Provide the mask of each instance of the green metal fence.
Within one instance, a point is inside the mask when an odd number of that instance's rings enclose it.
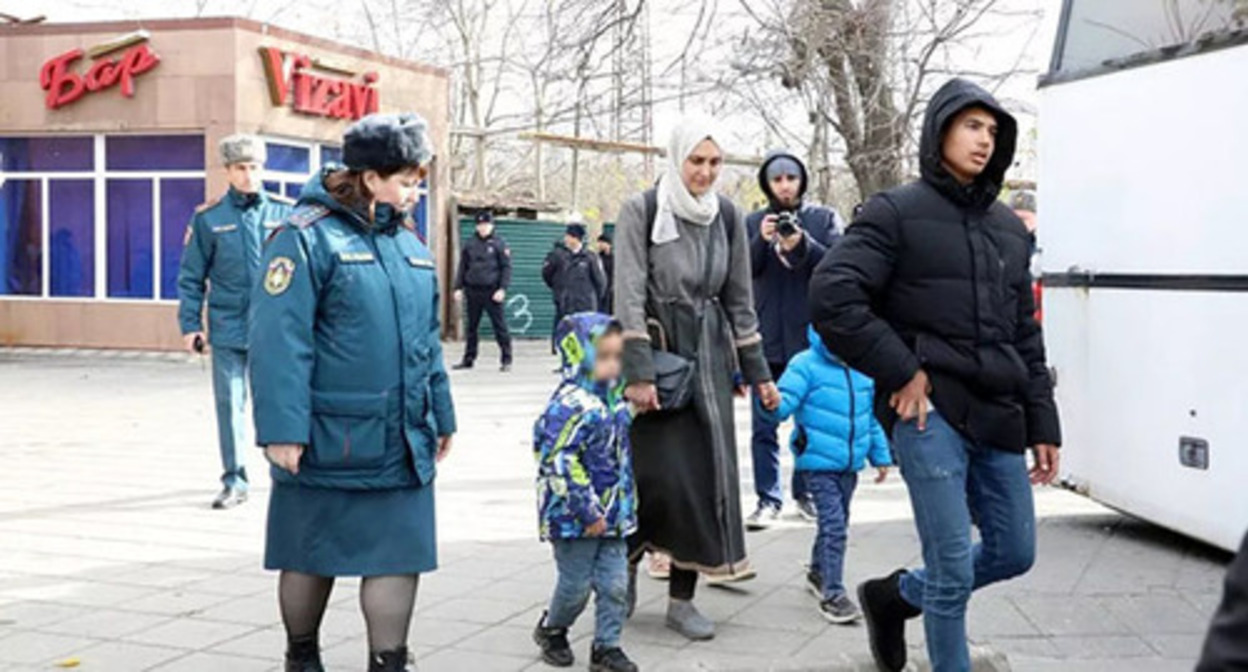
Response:
[[[555,309],[551,292],[544,283],[541,276],[542,263],[554,244],[562,239],[566,225],[560,223],[523,220],[498,219],[496,223],[496,232],[506,240],[512,253],[513,276],[504,311],[509,329],[515,338],[548,339],[553,329]],[[475,224],[472,218],[460,218],[460,240],[466,240],[475,235]],[[493,335],[488,317],[482,317],[482,338]],[[460,312],[466,322],[466,306]]]

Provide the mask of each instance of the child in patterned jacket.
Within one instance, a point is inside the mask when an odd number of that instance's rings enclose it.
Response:
[[[548,664],[567,668],[575,662],[568,640],[568,630],[586,606],[592,589],[596,597],[596,624],[589,670],[597,672],[634,672],[638,669],[619,648],[620,632],[627,617],[628,573],[626,537],[635,531],[637,499],[629,446],[631,411],[622,394],[621,373],[623,343],[621,326],[607,315],[582,313],[563,318],[556,331],[556,342],[563,360],[563,378],[534,430],[534,452],[538,464],[537,489],[541,538],[552,544],[559,578],[549,607],[537,625],[533,636]]]

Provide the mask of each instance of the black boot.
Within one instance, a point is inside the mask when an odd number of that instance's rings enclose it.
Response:
[[[319,647],[318,636],[314,634],[308,636],[288,638],[288,646],[285,658],[285,672],[325,672],[321,661]]]
[[[590,672],[638,672],[638,666],[629,659],[620,647],[602,648],[594,646],[591,653]]]
[[[474,361],[465,359],[457,363],[452,366],[452,370],[469,370],[474,368]]]
[[[567,628],[554,628],[545,626],[547,613],[544,612],[535,629],[533,635],[534,642],[541,648],[543,661],[550,665],[557,667],[571,667],[574,663],[574,656],[569,644]]]
[[[908,603],[901,595],[898,582],[906,570],[898,570],[887,577],[866,581],[858,586],[858,595],[866,623],[871,652],[880,670],[887,672],[899,672],[905,668],[907,660],[907,651],[905,639],[905,622],[920,615],[921,611]]]
[[[407,672],[408,652],[407,647],[400,647],[392,650],[370,653],[368,672]]]

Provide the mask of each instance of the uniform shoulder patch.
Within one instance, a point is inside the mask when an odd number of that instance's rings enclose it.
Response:
[[[407,260],[410,265],[415,268],[433,269],[435,268],[435,264],[433,260],[417,256],[407,256]]]
[[[283,194],[267,192],[267,196],[269,200],[288,205],[295,205],[297,201]]]
[[[216,206],[221,201],[222,197],[219,197],[202,203],[195,208],[195,212],[198,214],[206,211]]]
[[[302,229],[309,227],[330,214],[330,210],[326,207],[322,205],[310,205],[296,209],[288,218],[288,221],[297,228]]]
[[[277,256],[270,261],[264,280],[264,287],[267,293],[274,296],[282,294],[289,288],[295,269],[295,262],[287,256]]]

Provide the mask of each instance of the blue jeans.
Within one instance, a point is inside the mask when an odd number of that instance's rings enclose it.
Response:
[[[831,599],[846,593],[843,581],[843,572],[848,533],[849,508],[858,480],[858,474],[854,472],[811,471],[801,472],[817,512],[817,530],[812,551],[811,569],[820,576],[823,590],[823,600]]]
[[[223,468],[222,482],[225,486],[246,490],[248,486],[245,464],[239,457],[238,449],[246,444],[245,433],[246,421],[245,406],[247,397],[246,374],[248,351],[224,347],[213,347],[212,352],[213,383],[220,450]]]
[[[618,648],[623,625],[627,617],[628,585],[627,542],[619,538],[584,538],[586,539],[553,540],[552,544],[558,572],[557,583],[545,621],[546,627],[567,628],[573,624],[585,608],[592,590],[596,597],[594,646],[601,648]]]
[[[783,504],[783,495],[780,484],[780,447],[777,436],[779,424],[774,417],[763,410],[755,390],[752,401],[752,432],[751,445],[753,478],[759,505],[768,505],[780,509]],[[803,501],[809,496],[802,478],[795,471],[791,481],[791,493],[795,501]],[[769,363],[774,380],[778,380],[786,368],[783,364]]]
[[[899,582],[902,598],[923,611],[928,651],[934,672],[965,672],[971,669],[964,616],[973,590],[1023,574],[1031,568],[1035,557],[1035,519],[1032,492],[1024,455],[997,450],[968,441],[937,414],[929,414],[927,430],[919,432],[914,422],[899,422],[894,429],[894,447],[911,500],[926,567],[905,573]],[[972,543],[971,524],[979,528],[981,543]]]

